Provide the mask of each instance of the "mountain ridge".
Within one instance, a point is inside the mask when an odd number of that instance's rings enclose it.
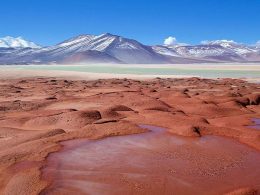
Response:
[[[259,46],[250,46],[232,41],[226,40],[207,41],[197,45],[176,44],[174,45],[159,45],[151,46],[143,44],[133,39],[126,38],[121,36],[108,33],[105,33],[100,35],[95,35],[85,34],[76,36],[52,46],[42,47],[30,41],[25,40],[20,37],[16,38],[10,37],[4,39],[0,37],[0,64],[55,64],[98,63],[117,63],[140,64],[154,64],[177,63],[208,63],[212,62],[216,63],[227,62],[260,62],[260,50]]]

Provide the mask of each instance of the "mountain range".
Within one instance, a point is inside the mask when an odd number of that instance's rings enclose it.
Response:
[[[207,41],[197,45],[176,44],[172,45],[159,45],[151,46],[145,45],[135,40],[107,33],[95,36],[97,35],[81,35],[64,41],[53,46],[43,47],[30,41],[27,41],[20,37],[16,38],[10,37],[0,38],[0,64],[74,64],[97,63],[116,63],[139,64],[158,64],[191,63],[211,63],[234,62],[240,62],[244,63],[249,62],[260,62],[260,47],[242,44],[232,41],[225,40]]]

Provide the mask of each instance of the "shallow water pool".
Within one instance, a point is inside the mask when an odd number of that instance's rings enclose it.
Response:
[[[43,170],[43,178],[53,183],[41,194],[141,194],[218,194],[241,187],[248,186],[256,186],[260,188],[259,184],[260,178],[260,153],[253,149],[234,140],[222,137],[212,136],[204,136],[200,138],[187,138],[173,135],[167,132],[165,128],[147,125],[141,125],[142,128],[149,129],[151,132],[134,135],[109,137],[99,140],[89,140],[85,139],[68,141],[61,143],[64,147],[62,151],[51,154],[47,159],[47,164]]]

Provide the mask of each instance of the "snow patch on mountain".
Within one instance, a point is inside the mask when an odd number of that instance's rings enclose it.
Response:
[[[180,56],[176,51],[175,49],[170,47],[157,45],[158,46],[153,46],[152,49],[157,53],[163,55],[169,56],[173,56],[177,57]]]
[[[21,37],[19,37],[15,38],[10,36],[5,36],[7,37],[0,38],[0,47],[3,48],[40,48],[40,46],[30,41],[25,40]]]
[[[211,41],[205,40],[201,42],[201,44],[206,45],[221,45],[225,47],[225,46],[229,46],[231,44],[238,44],[238,43],[232,40],[228,40],[222,39],[224,40],[215,40]]]
[[[258,41],[257,41],[255,45],[257,49],[260,49],[260,40]]]
[[[256,49],[254,48],[241,43],[238,43],[232,40],[215,40],[213,41],[203,41],[202,44],[205,45],[218,45],[226,49],[239,55],[245,55],[249,53],[256,52]]]

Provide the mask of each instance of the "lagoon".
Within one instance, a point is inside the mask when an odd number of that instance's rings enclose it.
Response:
[[[62,72],[71,75],[79,73],[91,73],[99,75],[105,74],[111,77],[114,75],[135,75],[140,77],[145,76],[145,77],[149,76],[154,77],[158,76],[163,77],[191,77],[214,78],[243,78],[256,80],[260,80],[260,64],[190,64],[166,65],[162,64],[150,65],[145,64],[143,65],[121,64],[89,64],[85,65],[15,65],[1,66],[0,69],[1,71],[10,72],[31,72],[34,77],[33,72],[37,72],[39,76],[39,71],[41,71],[44,77],[44,73],[50,72],[54,74]]]

